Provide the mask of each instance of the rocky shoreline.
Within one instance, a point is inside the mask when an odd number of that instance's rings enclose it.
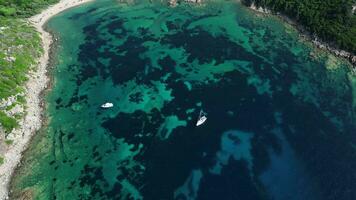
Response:
[[[181,2],[194,3],[198,4],[203,3],[201,2],[205,0],[169,0],[168,2],[169,6],[176,7],[174,6],[178,6],[176,5]]]
[[[9,184],[14,171],[20,162],[23,151],[26,149],[33,135],[42,127],[43,121],[43,113],[44,103],[42,100],[43,92],[48,86],[49,79],[47,75],[47,69],[49,61],[51,44],[53,43],[51,34],[47,32],[43,29],[44,24],[52,17],[61,12],[69,8],[91,1],[92,0],[60,0],[58,3],[48,8],[39,14],[28,19],[29,23],[33,25],[40,34],[43,47],[43,54],[38,61],[38,67],[28,75],[29,80],[26,84],[26,91],[25,91],[27,114],[19,122],[20,127],[16,129],[9,134],[8,139],[12,139],[13,144],[4,149],[4,163],[0,167],[0,200],[8,199],[9,189]]]
[[[339,57],[347,59],[352,65],[352,69],[355,74],[356,72],[356,55],[353,54],[344,50],[342,50],[334,46],[327,42],[322,41],[322,40],[315,35],[313,35],[309,32],[301,25],[299,24],[294,20],[286,16],[279,13],[273,13],[269,10],[265,8],[260,7],[256,7],[256,5],[252,3],[249,7],[252,10],[262,14],[274,14],[279,17],[284,21],[289,24],[290,24],[298,29],[297,30],[300,32],[300,36],[312,42],[316,47],[320,49],[325,50]]]

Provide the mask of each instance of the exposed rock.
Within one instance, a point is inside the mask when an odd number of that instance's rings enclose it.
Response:
[[[16,103],[16,96],[11,96],[6,99],[4,99],[0,100],[0,109],[3,109],[9,106],[11,106],[15,101]]]
[[[351,61],[354,63],[356,63],[356,56],[352,56]]]
[[[0,33],[1,33],[5,30],[9,28],[7,27],[0,27]]]
[[[182,2],[193,3],[198,3],[198,4],[202,3],[202,0],[169,0],[169,5],[173,7],[175,7],[178,3]]]
[[[251,9],[261,13],[267,14],[271,13],[270,10],[260,7],[257,7],[253,2],[250,6]]]
[[[11,56],[7,57],[5,57],[5,60],[9,62],[13,62],[16,61],[16,58]]]
[[[15,116],[17,114],[21,114],[25,111],[24,110],[23,106],[22,106],[18,104],[16,104],[11,110],[7,111],[6,110],[6,114],[8,114],[10,116]]]

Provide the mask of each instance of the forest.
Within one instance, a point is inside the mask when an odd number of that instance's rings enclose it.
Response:
[[[266,8],[275,13],[280,13],[287,16],[302,25],[309,32],[316,35],[324,41],[328,42],[333,45],[342,49],[356,54],[356,15],[352,11],[352,6],[356,4],[356,0],[242,0],[245,5],[249,6],[253,3],[258,7]]]

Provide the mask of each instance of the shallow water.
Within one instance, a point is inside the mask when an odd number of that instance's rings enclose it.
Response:
[[[347,200],[356,199],[356,140],[355,105],[354,101],[356,82],[352,77],[345,62],[325,53],[318,52],[307,44],[301,42],[292,28],[273,17],[259,16],[232,1],[213,1],[200,6],[182,4],[172,9],[160,3],[137,2],[123,3],[109,0],[103,0],[69,10],[53,18],[47,26],[60,36],[54,68],[54,87],[47,97],[49,124],[45,131],[36,136],[13,183],[13,196],[32,195],[37,199],[266,199],[286,200],[330,199]],[[195,123],[201,109],[207,113],[209,119],[202,126],[196,127]],[[101,109],[100,105],[106,102],[114,102],[113,109]]]

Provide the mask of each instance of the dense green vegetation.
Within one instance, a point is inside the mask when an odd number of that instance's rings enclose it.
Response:
[[[8,112],[18,104],[24,106],[25,102],[25,99],[23,95],[24,89],[24,84],[28,78],[29,71],[36,67],[36,60],[40,55],[42,50],[41,41],[39,35],[35,30],[24,18],[35,14],[45,7],[58,1],[59,0],[0,0],[0,129],[2,129],[7,133],[8,133],[18,126],[17,119],[21,117],[21,113],[17,113],[14,115],[9,115]],[[5,103],[10,97],[12,97],[16,100],[9,104]]]
[[[7,116],[4,112],[0,111],[0,121],[2,126],[5,130],[5,132],[10,132],[12,129],[17,127],[18,125],[15,118]]]
[[[356,53],[356,15],[352,13],[352,5],[356,5],[356,0],[244,0],[245,4],[249,5],[254,2],[257,7],[267,8],[275,12],[280,12],[295,20],[301,24],[310,32],[317,35],[323,40],[331,42],[341,48],[351,52]]]
[[[37,13],[42,9],[47,6],[56,2],[58,2],[58,0],[0,0],[0,15],[6,16],[27,17],[31,16]]]

